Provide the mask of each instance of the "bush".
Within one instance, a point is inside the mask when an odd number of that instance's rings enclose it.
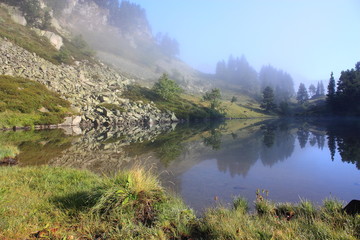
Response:
[[[183,92],[183,91],[175,81],[168,78],[168,75],[164,73],[158,81],[158,82],[155,83],[153,87],[153,91],[159,95],[159,96],[165,100],[169,100],[179,96],[180,93]]]

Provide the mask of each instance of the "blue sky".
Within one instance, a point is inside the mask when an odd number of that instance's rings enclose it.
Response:
[[[270,64],[277,68],[281,68],[291,74],[296,82],[303,81],[314,82],[320,80],[328,80],[332,70],[337,78],[341,71],[349,68],[353,68],[356,62],[360,60],[360,0],[130,0],[144,7],[154,35],[158,32],[167,33],[178,40],[180,47],[180,58],[195,68],[207,72],[213,71],[217,62],[222,59],[227,59],[230,54],[237,56],[245,55],[250,64],[258,70],[264,65]]]

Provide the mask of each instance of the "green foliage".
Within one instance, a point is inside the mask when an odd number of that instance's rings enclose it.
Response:
[[[302,83],[300,83],[299,88],[297,92],[297,96],[296,98],[299,104],[303,104],[308,101],[309,97],[307,90],[304,84]]]
[[[262,102],[260,106],[261,107],[267,111],[272,111],[276,109],[275,98],[273,90],[271,87],[267,86],[263,91],[263,97]]]
[[[329,81],[328,87],[327,102],[330,105],[332,105],[334,100],[336,91],[335,88],[336,87],[335,84],[335,80],[333,74],[333,72],[331,72],[331,75]]]
[[[356,116],[360,115],[360,108],[358,104],[360,100],[360,62],[358,62],[355,67],[355,69],[347,70],[342,72],[337,84],[336,94],[334,96],[328,95],[328,106],[333,110],[335,114],[340,115],[351,115]],[[329,86],[332,90],[328,93],[332,95],[334,91],[333,86],[333,81],[334,80],[330,79]]]
[[[209,146],[214,150],[219,150],[221,148],[222,136],[221,132],[219,130],[215,129],[211,129],[210,134],[210,136],[203,137],[203,141],[205,146]]]
[[[19,2],[20,9],[24,14],[27,21],[30,25],[37,27],[41,26],[42,15],[43,13],[38,0],[24,0]]]
[[[0,236],[9,239],[18,239],[29,238],[31,234],[42,232],[50,234],[52,239],[77,239],[86,236],[90,239],[100,238],[119,239],[180,239],[184,236],[189,235],[195,217],[192,211],[179,200],[165,193],[155,176],[141,169],[132,169],[126,172],[122,172],[111,178],[104,177],[102,178],[88,172],[61,168],[38,167],[36,168],[3,168],[0,172],[1,185],[0,192],[0,211],[2,215],[0,222],[1,229]]]
[[[233,201],[233,206],[236,211],[239,211],[243,213],[247,213],[247,212],[249,209],[248,202],[245,198],[241,197],[235,197]]]
[[[22,78],[6,76],[0,76],[0,102],[2,103],[0,106],[0,113],[2,117],[0,121],[0,127],[27,126],[37,124],[51,124],[60,123],[65,115],[69,114],[70,103],[62,98],[56,93],[50,91],[44,86],[37,82]],[[40,112],[41,107],[48,112]]]
[[[182,201],[167,194],[159,184],[157,178],[149,172],[138,168],[119,173],[113,177],[101,177],[86,171],[70,169],[47,167],[21,168],[16,167],[0,169],[0,224],[1,228],[0,237],[6,239],[21,239],[36,238],[35,235],[46,235],[50,239],[76,239],[84,238],[93,239],[97,238],[108,239],[265,239],[292,240],[309,239],[326,240],[347,239],[352,240],[359,239],[360,233],[359,229],[360,223],[359,215],[353,217],[341,212],[341,204],[333,200],[324,200],[324,207],[315,208],[310,202],[303,202],[297,205],[293,204],[284,204],[272,205],[260,214],[251,214],[247,212],[247,201],[241,197],[234,199],[234,208],[230,209],[219,206],[206,210],[202,218],[197,218],[191,209],[185,206]],[[257,202],[261,196],[266,197],[259,193]]]
[[[41,8],[39,0],[24,0],[20,1],[12,0],[3,0],[3,2],[13,6],[19,7],[20,11],[22,11],[27,22],[30,26],[35,27],[42,29],[48,29],[51,25],[51,17],[48,11]]]
[[[162,98],[165,100],[169,100],[178,97],[180,93],[184,92],[183,91],[175,81],[168,78],[168,75],[164,73],[160,78],[154,85],[152,89],[156,93]]]
[[[201,236],[201,239],[263,239],[294,240],[308,239],[327,240],[346,239],[353,240],[358,239],[358,227],[359,222],[356,217],[350,216],[337,211],[332,215],[325,215],[328,207],[324,206],[314,210],[311,203],[303,203],[297,204],[283,203],[285,204],[269,205],[263,208],[267,211],[262,211],[261,214],[249,214],[246,212],[235,209],[226,209],[222,207],[207,210],[199,226],[199,231],[197,236]]]
[[[220,90],[221,89],[215,88],[207,92],[203,95],[203,100],[206,101],[210,102],[210,108],[214,110],[220,106],[221,93]]]
[[[273,89],[274,93],[275,101],[273,101],[277,104],[278,104],[283,101],[289,101],[290,99],[294,94],[294,85],[292,77],[287,73],[281,70],[279,70],[275,68],[270,65],[266,66],[263,66],[260,71],[259,74],[259,78],[261,86],[261,89],[264,89],[269,86]]]
[[[237,97],[233,96],[231,100],[231,103],[234,103],[238,101]]]
[[[12,146],[7,143],[7,145],[4,145],[0,146],[0,160],[4,159],[6,157],[14,157],[19,153],[19,149],[17,147],[13,146]]]
[[[185,99],[179,96],[178,98],[171,98],[166,101],[151,89],[146,88],[135,85],[130,85],[123,93],[124,98],[127,98],[133,101],[142,101],[145,103],[149,103],[152,101],[159,109],[164,111],[168,110],[174,112],[178,119],[189,120],[191,121],[196,120],[214,117],[215,118],[220,118],[222,115],[218,112],[193,102]]]

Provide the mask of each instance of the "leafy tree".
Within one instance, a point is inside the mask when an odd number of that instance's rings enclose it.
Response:
[[[26,19],[30,25],[37,26],[37,22],[41,17],[41,9],[40,4],[38,0],[23,0],[25,1],[20,1],[20,9],[24,14]]]
[[[170,100],[176,97],[183,91],[179,86],[174,80],[169,79],[168,75],[164,73],[155,84],[154,83],[153,89],[159,96],[165,100]]]
[[[312,83],[309,87],[309,97],[311,98],[316,95],[316,88]]]
[[[220,104],[221,94],[220,89],[216,88],[213,89],[207,92],[203,95],[203,100],[210,102],[210,108],[214,110],[220,106]]]
[[[272,88],[268,86],[263,91],[263,97],[262,102],[260,106],[267,111],[270,111],[275,109],[276,107],[274,93]]]
[[[231,100],[231,103],[237,102],[238,101],[237,97],[233,96]]]
[[[299,104],[303,104],[307,101],[308,101],[309,98],[307,90],[304,84],[302,83],[300,83],[296,98]]]

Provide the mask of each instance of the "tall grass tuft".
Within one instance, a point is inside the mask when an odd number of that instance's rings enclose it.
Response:
[[[247,213],[247,212],[249,209],[248,203],[246,199],[242,197],[238,196],[240,197],[235,197],[233,200],[233,206],[236,211],[239,211],[243,213]]]

